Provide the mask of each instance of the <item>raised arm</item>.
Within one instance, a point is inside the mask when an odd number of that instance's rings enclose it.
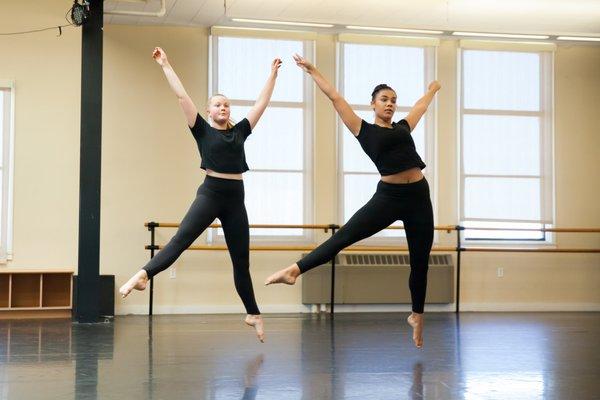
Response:
[[[309,74],[320,89],[332,102],[334,107],[344,123],[351,133],[357,136],[359,133],[362,121],[360,117],[358,117],[344,98],[340,95],[332,84],[328,82],[316,68],[316,67],[302,57],[297,54],[295,54],[293,58],[297,65]]]
[[[163,49],[159,47],[156,47],[153,52],[152,56],[154,59],[162,68],[166,78],[171,88],[177,97],[187,120],[188,126],[192,127],[195,123],[198,112],[196,107],[185,90],[179,78],[171,66]]]
[[[432,81],[428,86],[427,93],[415,103],[411,110],[405,118],[409,125],[412,132],[424,114],[426,112],[436,93],[440,90],[441,86],[438,81]]]
[[[271,72],[264,87],[261,92],[255,103],[248,113],[247,118],[249,122],[252,129],[255,127],[266,108],[269,102],[273,92],[277,76],[278,70],[282,63],[281,59],[277,58],[273,60],[271,67]]]

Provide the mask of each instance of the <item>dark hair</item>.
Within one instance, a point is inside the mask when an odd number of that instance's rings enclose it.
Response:
[[[389,85],[385,84],[378,84],[374,89],[372,93],[372,101],[374,101],[378,92],[379,92],[382,90],[391,90],[395,92]]]

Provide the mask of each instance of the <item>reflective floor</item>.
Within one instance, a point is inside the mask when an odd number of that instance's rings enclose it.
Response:
[[[600,313],[464,313],[459,315],[427,313],[424,350],[413,348],[404,314],[339,314],[332,323],[327,315],[266,315],[267,341],[259,344],[250,328],[242,325],[242,315],[198,316],[125,316],[108,323],[88,325],[61,320],[0,321],[0,399],[278,399],[564,399],[600,399]]]

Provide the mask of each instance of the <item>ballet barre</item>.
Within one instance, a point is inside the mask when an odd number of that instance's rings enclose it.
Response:
[[[463,246],[462,231],[469,230],[498,231],[529,231],[563,233],[600,233],[600,228],[505,228],[483,227],[466,227],[458,225],[444,225],[433,227],[437,231],[443,231],[447,233],[456,232],[456,246],[433,246],[431,252],[456,252],[457,258],[457,270],[455,286],[455,313],[460,312],[460,288],[461,256],[462,252],[509,252],[532,253],[600,253],[600,248],[565,248],[543,247],[513,247],[505,246],[501,247],[483,246]],[[321,230],[332,235],[342,227],[336,224],[252,224],[248,228],[287,229],[304,229]],[[146,245],[145,249],[150,251],[150,258],[154,257],[155,252],[165,246],[155,244],[155,234],[156,228],[179,228],[179,223],[148,222],[143,225],[150,231],[150,245]],[[250,251],[312,251],[319,245],[312,244],[310,245],[250,245]],[[356,245],[345,248],[343,252],[408,252],[408,246],[366,246]],[[334,319],[335,275],[335,256],[331,261],[330,314]],[[186,250],[207,251],[227,251],[227,245],[203,245],[191,246]],[[153,315],[153,277],[150,282],[149,315]],[[392,229],[403,230],[403,226],[391,226],[384,229]],[[211,224],[208,228],[221,228],[221,224]]]
[[[334,224],[250,224],[249,228],[293,229],[295,228],[319,230],[331,231],[332,237],[341,226]],[[250,251],[310,251],[315,249],[317,245],[289,245],[285,246],[267,245],[262,246],[258,245],[250,245]],[[159,227],[168,228],[178,228],[180,223],[170,223],[148,222],[144,224],[151,233],[151,244],[144,247],[151,251],[150,258],[153,258],[155,251],[164,247],[155,244],[155,229]],[[351,246],[343,250],[346,251],[408,251],[408,247],[393,247]],[[335,270],[336,264],[335,257],[331,261],[330,313],[334,316],[335,278]],[[205,250],[222,251],[227,250],[227,245],[201,245],[199,246],[191,246],[186,250]],[[153,297],[154,285],[153,278],[150,278],[149,316],[153,314]],[[449,233],[457,228],[454,226],[447,225],[445,226],[436,226],[433,230],[440,230]],[[430,251],[456,251],[455,247],[435,247]],[[221,224],[211,224],[208,228],[222,228]],[[404,229],[403,227],[397,226],[391,226],[385,229]]]

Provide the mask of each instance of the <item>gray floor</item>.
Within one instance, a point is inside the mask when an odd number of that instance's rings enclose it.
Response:
[[[332,324],[328,316],[302,315],[266,316],[267,343],[259,344],[250,328],[243,326],[240,315],[202,316],[156,316],[152,319],[142,316],[118,317],[111,323],[88,325],[57,320],[35,321],[0,321],[0,399],[321,399],[600,399],[600,313],[464,313],[460,315],[431,313],[427,315],[424,350],[417,350],[412,345],[404,314],[338,314]]]

